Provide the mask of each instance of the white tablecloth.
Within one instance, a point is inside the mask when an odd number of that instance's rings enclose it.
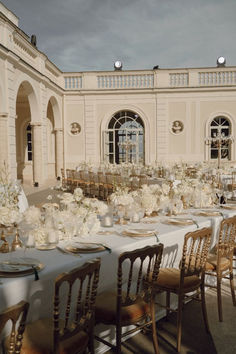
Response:
[[[155,244],[157,241],[156,236],[135,238],[133,237],[125,237],[119,234],[125,228],[139,228],[156,229],[158,233],[158,238],[160,242],[164,244],[164,250],[162,266],[178,267],[182,252],[182,248],[184,236],[187,232],[197,230],[196,224],[183,227],[168,225],[160,222],[161,217],[155,217],[156,224],[144,224],[142,223],[118,226],[117,224],[113,229],[107,228],[102,230],[114,230],[114,234],[104,235],[94,235],[87,238],[94,242],[106,243],[112,250],[112,252],[105,251],[98,253],[85,254],[79,257],[62,253],[56,249],[49,251],[41,251],[34,249],[27,250],[25,256],[38,259],[46,266],[39,274],[40,279],[36,282],[33,275],[15,278],[2,278],[0,286],[0,311],[7,307],[16,303],[23,299],[30,301],[30,308],[28,317],[28,321],[34,320],[52,314],[53,306],[53,281],[57,275],[80,265],[92,258],[101,257],[101,261],[102,259],[99,286],[99,292],[109,287],[116,288],[117,264],[117,258],[120,253],[149,245]],[[216,237],[218,227],[222,219],[222,216],[212,217],[204,217],[198,216],[189,213],[181,216],[187,218],[191,217],[195,220],[200,228],[212,226],[214,231],[213,234],[213,244]],[[0,262],[12,257],[24,256],[24,250],[19,250],[10,254],[0,254]],[[222,210],[224,217],[228,217],[236,214],[236,210]],[[104,352],[104,346],[96,343],[97,347],[96,352]],[[101,331],[103,327],[98,327],[95,331]]]

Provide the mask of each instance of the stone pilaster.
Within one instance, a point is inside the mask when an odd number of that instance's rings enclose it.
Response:
[[[42,181],[42,123],[38,122],[31,122],[32,130],[33,153],[33,181],[35,186],[39,186],[39,183],[43,182]]]
[[[8,113],[0,112],[0,139],[1,143],[0,154],[0,168],[3,167],[4,163],[4,162],[8,164],[9,164],[8,157]]]
[[[55,147],[56,171],[56,178],[57,176],[58,180],[61,175],[61,168],[63,168],[63,132],[62,128],[59,128],[55,129]]]

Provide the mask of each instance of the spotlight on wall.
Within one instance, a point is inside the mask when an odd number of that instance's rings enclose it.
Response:
[[[218,56],[217,62],[217,66],[220,67],[224,67],[226,63],[226,61],[225,57],[221,56],[219,58]]]
[[[115,61],[114,65],[114,69],[117,70],[122,70],[122,62],[120,60],[116,60],[118,61]]]

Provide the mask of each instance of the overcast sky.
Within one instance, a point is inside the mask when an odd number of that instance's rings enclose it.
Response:
[[[123,70],[152,69],[156,64],[161,68],[207,67],[216,65],[216,59],[220,56],[226,57],[226,64],[230,66],[236,66],[236,0],[1,0],[4,5],[19,17],[19,26],[27,35],[37,34],[37,48],[46,54],[51,61],[62,71],[70,71],[113,70],[113,62],[119,58],[123,63]]]

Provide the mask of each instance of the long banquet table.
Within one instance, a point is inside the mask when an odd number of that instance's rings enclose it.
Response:
[[[182,247],[185,234],[190,231],[194,231],[198,228],[213,226],[213,235],[212,246],[216,238],[218,227],[223,217],[226,218],[236,214],[236,210],[232,210],[220,209],[222,215],[209,217],[193,215],[195,210],[188,210],[185,215],[181,215],[178,217],[194,219],[195,223],[187,226],[182,226],[168,225],[159,221],[164,217],[147,218],[153,223],[141,223],[125,225],[116,225],[112,228],[102,228],[102,230],[111,232],[110,233],[98,234],[87,237],[85,241],[104,243],[112,250],[110,254],[107,250],[97,253],[81,254],[81,257],[69,254],[65,254],[56,249],[48,251],[42,251],[35,249],[27,249],[25,253],[22,249],[6,254],[0,254],[0,262],[13,257],[26,257],[35,258],[41,261],[45,266],[39,273],[39,280],[35,281],[33,275],[11,278],[0,278],[0,311],[24,299],[30,302],[30,308],[28,316],[28,322],[46,316],[52,315],[53,307],[53,281],[57,275],[80,265],[89,260],[97,257],[101,257],[101,268],[99,286],[98,292],[111,287],[116,288],[116,276],[117,258],[120,253],[160,242],[164,244],[164,250],[162,266],[174,267],[178,267],[182,252]],[[120,233],[127,228],[139,228],[156,229],[158,236],[158,241],[156,236],[142,237],[125,237]],[[108,349],[104,345],[96,343],[96,353],[101,353]],[[104,331],[103,326],[97,326],[96,332]],[[109,336],[109,330],[104,333]],[[159,312],[156,316],[160,317]]]

